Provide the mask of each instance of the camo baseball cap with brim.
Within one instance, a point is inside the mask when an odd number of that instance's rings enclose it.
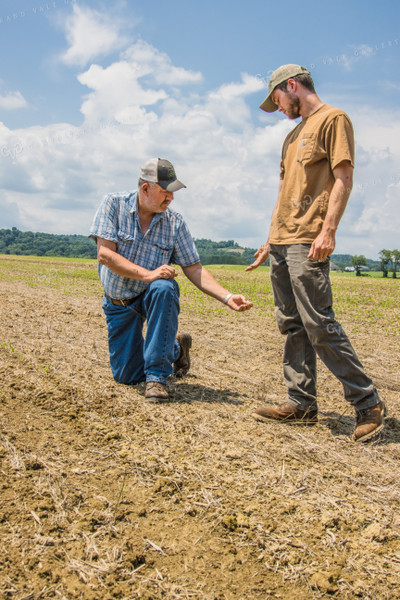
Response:
[[[166,159],[156,158],[152,158],[147,161],[141,166],[140,173],[140,178],[148,182],[156,183],[165,190],[170,192],[174,192],[186,187],[183,183],[178,180],[176,176],[175,170],[171,162]]]
[[[293,64],[288,64],[280,67],[273,72],[270,77],[268,85],[268,95],[260,106],[261,109],[267,112],[273,112],[277,110],[278,106],[272,101],[271,96],[276,87],[280,84],[288,80],[289,78],[297,76],[297,75],[306,74],[310,75],[310,72],[306,68],[299,65]]]

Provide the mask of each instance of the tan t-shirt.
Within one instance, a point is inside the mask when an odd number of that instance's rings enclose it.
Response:
[[[348,160],[354,168],[354,134],[350,119],[344,112],[334,107],[324,104],[315,113],[304,119],[288,134],[283,145],[281,161],[281,171],[282,187],[272,216],[269,239],[270,244],[312,243],[320,232],[327,212],[330,193],[334,184],[333,169],[343,161]]]

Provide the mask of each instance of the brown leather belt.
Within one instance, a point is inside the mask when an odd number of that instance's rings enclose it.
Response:
[[[109,302],[110,302],[115,305],[120,305],[125,307],[130,305],[131,304],[135,301],[136,297],[132,298],[124,299],[114,299],[105,294],[105,296]]]

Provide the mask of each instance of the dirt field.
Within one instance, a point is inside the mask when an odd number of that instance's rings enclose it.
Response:
[[[340,385],[321,364],[319,368],[320,422],[312,428],[259,423],[250,418],[253,407],[286,398],[281,371],[282,338],[275,324],[267,270],[248,274],[233,270],[212,271],[232,291],[243,289],[256,304],[250,313],[236,314],[196,291],[180,277],[182,288],[181,330],[193,334],[192,369],[184,379],[169,383],[173,398],[168,404],[147,405],[141,387],[131,388],[114,383],[109,370],[105,327],[95,263],[5,256],[0,257],[0,379],[0,542],[1,546],[0,597],[6,600],[100,600],[169,599],[214,600],[321,599],[400,599],[400,485],[399,481],[400,405],[400,356],[399,281],[333,275],[337,314],[389,409],[386,429],[379,442],[363,445],[353,444],[354,415],[342,398]]]

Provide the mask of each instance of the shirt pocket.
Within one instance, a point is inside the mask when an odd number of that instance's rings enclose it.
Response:
[[[164,264],[169,264],[170,262],[173,250],[173,247],[166,244],[156,242],[151,245],[151,249],[149,253],[146,258],[149,264],[148,269],[155,269]]]
[[[173,247],[169,245],[160,243],[154,243],[153,246],[155,252],[157,256],[161,257],[167,261],[168,263],[170,259],[173,251]],[[165,262],[164,262],[160,264],[165,264]]]
[[[297,161],[302,164],[308,163],[312,158],[314,152],[315,144],[315,133],[308,133],[304,132],[301,136],[298,141],[297,154]]]
[[[136,239],[134,231],[127,229],[119,229],[117,233],[117,249],[118,253],[131,260],[137,249],[138,244],[138,240]]]

